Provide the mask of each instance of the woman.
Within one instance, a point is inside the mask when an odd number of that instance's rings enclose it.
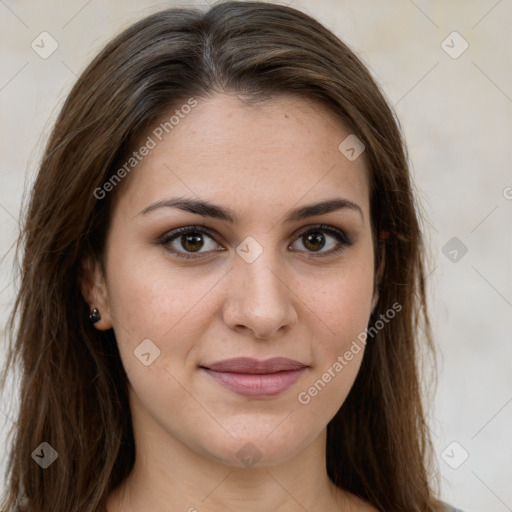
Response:
[[[369,73],[353,53],[325,27],[295,9],[271,4],[227,1],[208,10],[169,9],[140,20],[109,43],[84,72],[69,95],[51,135],[35,182],[20,244],[24,249],[21,286],[10,323],[13,341],[7,367],[22,363],[21,410],[9,461],[9,482],[2,509],[45,512],[270,510],[433,511],[454,510],[437,499],[430,483],[431,448],[423,413],[417,364],[422,348],[432,349],[426,301],[423,245],[402,138],[393,114]]]

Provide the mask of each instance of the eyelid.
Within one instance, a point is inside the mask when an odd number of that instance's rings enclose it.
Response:
[[[205,226],[201,225],[192,225],[184,226],[179,228],[173,229],[164,233],[163,235],[158,238],[158,242],[162,242],[173,238],[178,235],[190,232],[196,232],[205,233],[214,239],[216,235],[213,230]]]
[[[324,231],[334,236],[338,235],[348,244],[352,244],[353,242],[352,238],[347,234],[345,230],[336,227],[332,225],[324,224],[320,224],[315,224],[304,226],[294,233],[295,239],[309,232],[316,230],[320,231]]]
[[[293,251],[300,253],[306,253],[308,257],[319,258],[333,256],[337,255],[348,247],[352,246],[354,243],[353,239],[342,229],[331,225],[321,224],[313,224],[301,228],[294,236],[294,240],[291,245],[308,233],[317,231],[326,233],[337,240],[337,246],[333,249],[324,252],[304,251]]]
[[[212,230],[202,225],[189,225],[191,226],[186,226],[172,230],[159,237],[156,242],[159,245],[166,246],[183,235],[190,233],[196,233],[205,234],[219,245],[215,235]],[[185,259],[191,259],[200,258],[213,251],[209,251],[197,253],[190,253],[168,249],[168,251],[180,258]]]
[[[336,239],[339,246],[326,252],[296,251],[293,252],[305,253],[313,257],[324,257],[336,255],[347,247],[354,245],[353,239],[343,230],[332,225],[320,224],[313,224],[302,227],[293,234],[293,241],[288,246],[292,245],[303,236],[310,232],[318,231],[325,232]],[[189,233],[196,233],[205,234],[218,244],[217,235],[208,227],[201,225],[192,225],[178,228],[166,233],[157,240],[157,244],[165,246],[177,239],[182,235]],[[211,253],[221,251],[209,251],[194,253],[189,253],[182,251],[168,250],[173,254],[177,255],[178,258],[187,259],[196,259],[206,257]]]

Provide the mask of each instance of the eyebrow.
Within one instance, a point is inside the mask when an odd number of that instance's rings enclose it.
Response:
[[[209,217],[233,223],[238,222],[238,215],[231,209],[224,207],[205,201],[192,199],[184,197],[175,197],[177,198],[162,199],[144,208],[138,215],[144,215],[161,208],[175,208],[205,217]],[[364,221],[364,215],[362,209],[357,203],[343,198],[333,198],[317,203],[308,205],[295,209],[288,213],[284,220],[287,223],[296,222],[314,216],[324,215],[342,209],[348,209],[359,212]]]

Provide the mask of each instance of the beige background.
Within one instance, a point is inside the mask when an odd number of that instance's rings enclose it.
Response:
[[[511,344],[512,320],[512,220],[512,78],[510,24],[512,17],[511,0],[430,1],[426,0],[346,0],[287,1],[319,19],[355,49],[379,81],[400,118],[408,143],[417,187],[426,212],[432,255],[429,283],[436,341],[442,351],[439,386],[430,421],[442,480],[443,498],[468,512],[504,512],[512,510],[512,348]],[[75,0],[64,2],[49,0],[38,2],[0,0],[0,101],[1,123],[0,146],[0,264],[0,328],[4,325],[14,294],[11,245],[16,236],[23,189],[32,182],[43,143],[61,104],[79,72],[111,36],[138,18],[176,2]],[[14,416],[15,403],[6,392],[0,405],[0,460],[5,460],[4,430]],[[31,42],[44,30],[58,42],[58,49],[45,60],[31,49]],[[466,255],[453,247],[442,248],[454,236],[467,247]],[[466,453],[470,456],[458,469],[453,469]],[[466,43],[470,46],[455,59]]]

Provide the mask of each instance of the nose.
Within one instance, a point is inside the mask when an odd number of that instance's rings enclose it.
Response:
[[[229,275],[229,281],[227,285],[227,296],[223,310],[224,323],[230,328],[239,332],[248,331],[253,338],[264,339],[287,332],[297,321],[298,317],[295,305],[299,299],[293,292],[287,279],[283,264],[279,262],[278,258],[267,256],[269,251],[265,250],[254,262],[248,263],[241,258],[237,258]]]

